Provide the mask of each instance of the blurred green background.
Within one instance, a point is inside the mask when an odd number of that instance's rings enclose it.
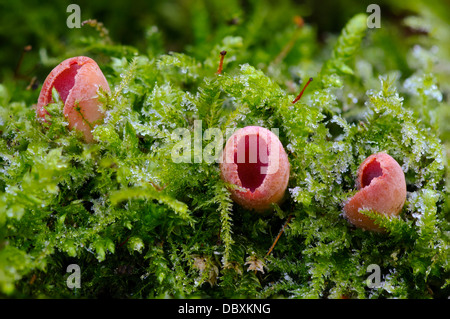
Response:
[[[72,42],[93,32],[86,26],[80,29],[69,29],[65,24],[70,13],[66,13],[68,4],[74,3],[79,5],[81,10],[81,20],[96,19],[105,25],[113,42],[133,46],[145,52],[153,25],[161,31],[163,46],[166,51],[188,52],[199,57],[204,44],[210,44],[215,41],[223,30],[222,25],[230,26],[227,30],[237,33],[252,32],[241,27],[250,19],[257,21],[264,32],[259,32],[267,38],[260,41],[262,45],[270,39],[266,37],[284,29],[291,24],[293,16],[298,15],[316,30],[318,43],[323,42],[329,34],[339,33],[345,24],[355,13],[366,12],[367,7],[374,0],[362,1],[358,0],[322,1],[308,0],[304,1],[270,0],[266,1],[252,0],[233,1],[175,0],[136,0],[131,2],[119,0],[97,1],[80,1],[0,0],[0,80],[14,73],[24,47],[31,44],[32,49],[23,60],[20,69],[22,75],[38,74],[41,78],[48,70],[41,70],[42,55],[57,56],[62,54]],[[434,1],[394,1],[376,1],[380,5],[383,22],[396,23],[401,24],[402,18],[416,12],[427,14],[426,10],[445,21],[450,21],[450,2],[446,0]]]

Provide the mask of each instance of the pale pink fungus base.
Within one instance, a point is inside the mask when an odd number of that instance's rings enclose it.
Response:
[[[289,181],[290,167],[289,161],[286,153],[282,145],[277,136],[270,131],[264,128],[256,126],[247,126],[236,131],[228,140],[223,151],[222,158],[222,163],[220,164],[221,176],[227,182],[238,186],[242,189],[230,189],[232,199],[237,203],[246,208],[260,212],[264,212],[270,208],[272,203],[278,203],[282,201]],[[268,156],[267,173],[262,182],[253,192],[249,189],[244,187],[239,177],[238,166],[235,162],[234,156],[238,149],[238,145],[244,137],[253,135],[259,136],[266,144],[269,152]]]
[[[384,231],[384,229],[376,225],[372,219],[358,211],[363,210],[369,210],[389,216],[397,216],[401,211],[406,200],[406,183],[404,174],[399,164],[389,155],[383,152],[369,156],[360,166],[358,170],[357,185],[359,191],[345,203],[344,210],[344,217],[356,226],[368,230],[380,232]],[[381,167],[382,175],[372,179],[369,185],[363,185],[363,179],[364,171],[372,161],[377,161]]]

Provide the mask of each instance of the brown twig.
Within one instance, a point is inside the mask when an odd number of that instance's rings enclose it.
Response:
[[[83,26],[87,24],[88,25],[94,28],[98,31],[100,35],[107,43],[111,43],[112,42],[110,37],[109,36],[109,30],[105,27],[103,23],[98,21],[95,19],[89,19],[84,21],[80,24]]]
[[[303,18],[299,16],[295,16],[293,20],[297,27],[297,28],[294,32],[294,33],[289,42],[285,45],[281,51],[274,60],[274,64],[279,64],[288,54],[292,49],[299,36],[300,32],[300,29],[304,26],[304,22]]]
[[[227,51],[223,50],[225,51],[221,51],[220,54],[221,55],[218,69],[216,73],[217,74],[221,74],[223,69],[223,64],[224,58],[227,52]]]
[[[28,45],[23,48],[23,49],[19,60],[14,72],[14,76],[15,78],[19,78],[20,76],[19,74],[20,68],[22,64],[24,57],[26,53],[27,52],[31,51],[32,47],[31,45]]]
[[[31,279],[30,280],[29,284],[32,285],[33,285],[37,277],[36,274],[33,274]]]
[[[130,237],[129,235],[123,242],[119,244],[119,247],[121,247],[125,244],[126,244]]]
[[[310,82],[314,81],[313,80],[312,76],[305,85],[300,93],[292,102],[292,104],[294,104],[300,99],[304,92],[306,88],[310,83]]]
[[[270,254],[274,248],[279,239],[290,221],[292,219],[292,215],[289,215],[286,222],[285,223],[282,227],[277,236],[275,239],[275,240],[265,256],[266,259]]]

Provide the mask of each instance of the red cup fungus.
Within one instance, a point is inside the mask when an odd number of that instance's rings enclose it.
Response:
[[[81,131],[84,135],[85,141],[89,143],[93,141],[92,130],[96,124],[102,124],[104,115],[100,108],[100,103],[98,99],[98,91],[100,87],[107,92],[111,92],[105,77],[95,61],[88,57],[82,56],[67,59],[62,62],[52,70],[45,80],[40,93],[36,110],[37,116],[44,119],[48,113],[45,109],[45,106],[52,102],[52,89],[55,88],[64,104],[63,114],[68,120],[69,128]]]
[[[373,220],[359,211],[362,210],[368,210],[388,216],[397,216],[401,211],[406,200],[406,185],[404,173],[396,160],[386,153],[382,152],[371,155],[358,167],[357,177],[357,187],[359,191],[344,204],[344,217],[354,225],[364,229],[379,232],[384,232],[383,228],[375,224]]]
[[[223,151],[220,167],[222,180],[234,185],[239,186],[239,188],[230,188],[232,199],[245,208],[259,212],[267,211],[271,207],[272,203],[280,203],[283,199],[288,183],[290,172],[290,166],[288,158],[283,146],[277,136],[270,131],[264,128],[256,126],[247,126],[236,131],[227,141]]]

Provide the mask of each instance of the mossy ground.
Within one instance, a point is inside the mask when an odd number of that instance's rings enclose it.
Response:
[[[336,22],[332,28],[317,14],[325,9],[285,1],[275,4],[269,1],[199,1],[152,3],[125,9],[118,1],[110,1],[107,8],[98,4],[80,4],[83,19],[98,19],[109,32],[107,36],[87,24],[80,29],[66,28],[66,6],[45,4],[18,1],[3,4],[1,37],[7,38],[8,48],[1,53],[2,76],[0,90],[0,295],[4,297],[117,298],[196,297],[231,298],[446,298],[449,294],[449,234],[448,155],[450,147],[449,112],[450,75],[449,14],[438,1],[413,2],[407,9],[399,2],[381,3],[381,28],[368,29],[366,6],[348,1],[333,2],[342,12],[340,19],[330,12],[324,13]],[[267,215],[256,214],[233,204],[226,186],[220,178],[218,164],[195,160],[200,154],[192,151],[190,163],[174,163],[172,150],[181,142],[173,133],[178,127],[194,132],[194,121],[202,120],[202,134],[212,127],[225,131],[253,124],[277,129],[292,166],[286,200]],[[105,123],[94,128],[95,144],[84,144],[77,132],[68,130],[59,101],[48,106],[53,123],[46,127],[36,120],[34,108],[42,82],[50,70],[64,58],[84,54],[96,59],[111,86],[111,95],[100,93],[107,115]],[[355,192],[356,170],[365,157],[384,150],[399,162],[406,175],[408,199],[398,219],[373,217],[388,230],[385,235],[354,228],[342,216],[342,203]],[[76,263],[81,269],[81,288],[68,289],[66,267]],[[381,284],[373,289],[368,284],[368,265],[380,266]],[[17,53],[31,42],[33,49],[25,55],[20,69],[16,69]],[[298,103],[291,103],[309,78],[315,78]],[[226,50],[222,75],[216,74],[222,50]],[[214,142],[203,137],[200,150]],[[266,254],[282,230],[272,252]],[[16,27],[20,17],[24,28]]]

